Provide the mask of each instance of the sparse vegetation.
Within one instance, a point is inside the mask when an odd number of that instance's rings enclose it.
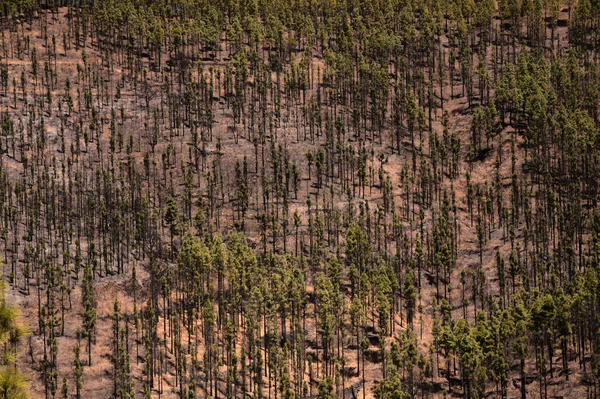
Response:
[[[43,2],[0,0],[0,249],[4,254],[3,276],[8,288],[0,307],[0,394],[5,398],[179,397],[184,398],[370,398],[597,397],[600,384],[599,306],[600,216],[598,185],[600,178],[598,4],[586,0],[563,2],[530,0],[374,1],[47,0]],[[18,321],[17,306],[32,335]]]

